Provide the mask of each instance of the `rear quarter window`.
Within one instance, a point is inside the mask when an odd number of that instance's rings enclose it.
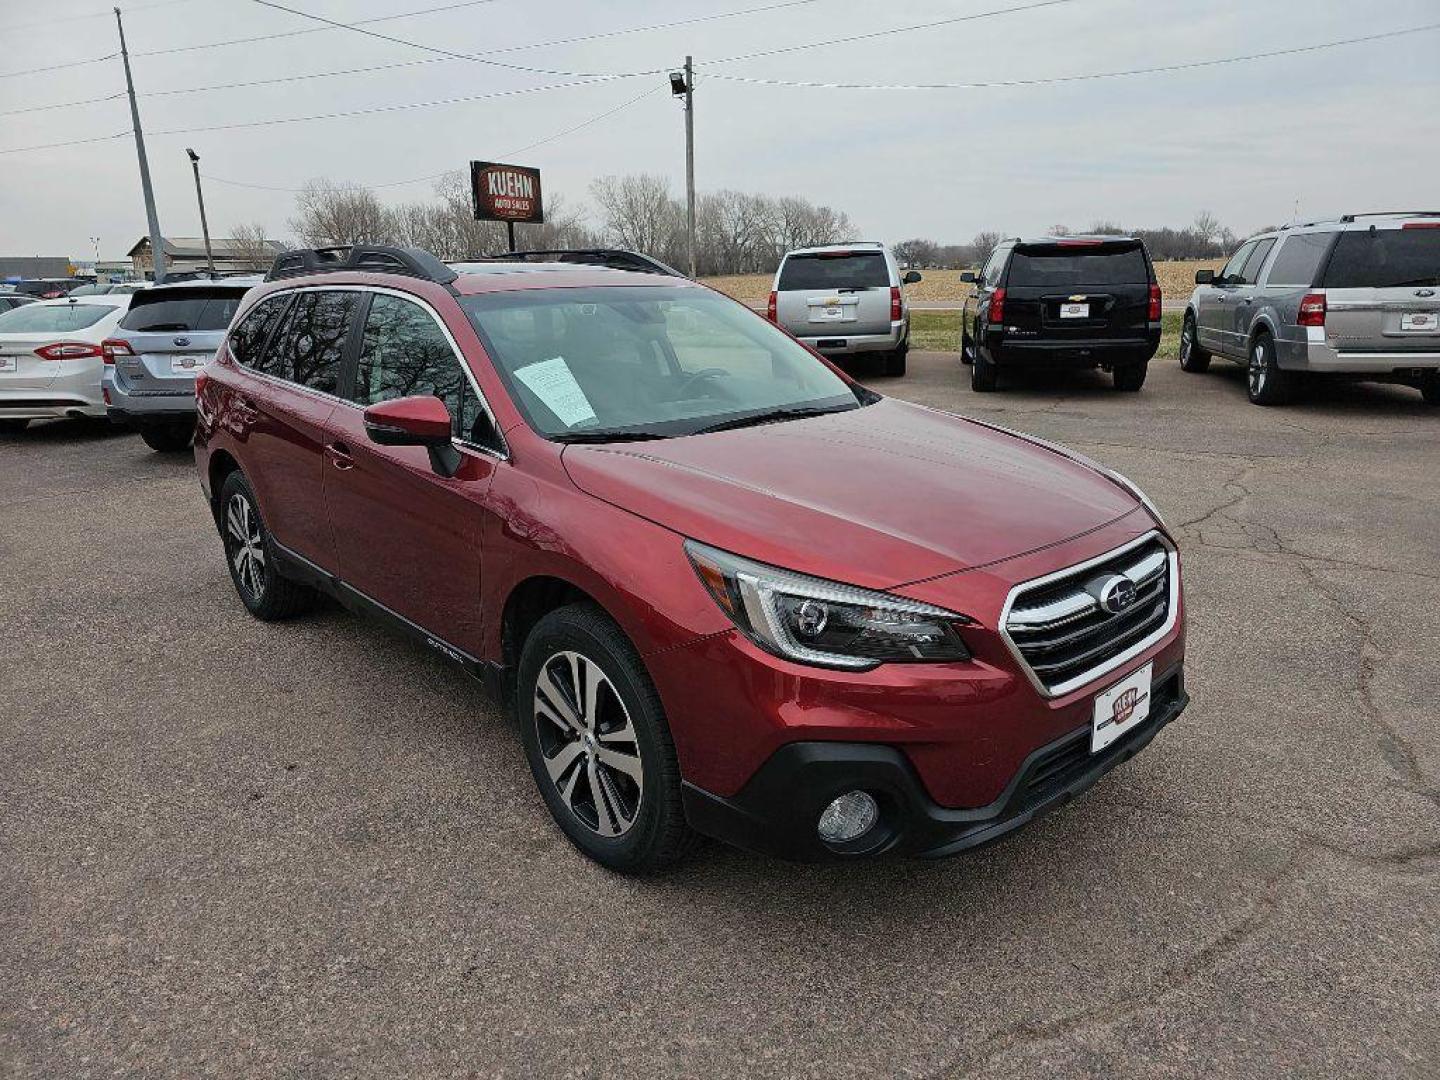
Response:
[[[280,350],[273,345],[267,351],[266,344],[292,298],[291,293],[265,297],[249,311],[229,335],[228,343],[231,354],[237,362],[253,370],[273,376],[285,377],[280,369]]]
[[[138,296],[119,325],[122,329],[140,332],[197,332],[225,330],[238,308],[243,293],[234,292],[230,294],[182,296],[152,300]]]
[[[1060,249],[1016,250],[1011,261],[1007,285],[1012,286],[1066,289],[1081,286],[1126,285],[1132,284],[1149,285],[1149,273],[1144,254],[1140,248],[1132,247],[1111,252],[1076,254]]]
[[[1324,285],[1329,288],[1395,288],[1440,286],[1440,229],[1432,228],[1351,231],[1341,233],[1325,273]]]
[[[1289,236],[1284,239],[1270,271],[1267,281],[1268,286],[1287,287],[1309,287],[1314,284],[1317,273],[1334,237],[1334,233],[1311,233]]]
[[[884,255],[878,251],[835,254],[791,255],[785,262],[779,278],[778,291],[887,287],[890,281]]]

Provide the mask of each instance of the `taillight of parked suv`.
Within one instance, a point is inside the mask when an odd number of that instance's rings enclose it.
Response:
[[[1298,324],[1302,326],[1313,327],[1324,327],[1326,323],[1327,307],[1326,296],[1322,293],[1309,293],[1302,300],[1299,307]]]
[[[1162,292],[1158,284],[1150,284],[1149,289],[1149,297],[1147,317],[1150,322],[1159,321],[1162,317]]]
[[[113,366],[116,362],[116,356],[131,356],[135,355],[128,342],[118,339],[106,339],[101,346],[101,354],[105,365]]]
[[[890,318],[892,322],[902,319],[902,310],[901,291],[898,286],[891,286],[890,291]]]
[[[770,291],[767,302],[766,317],[772,322],[777,322],[777,293],[774,291]]]
[[[988,320],[992,324],[999,324],[1003,322],[1006,293],[1005,287],[994,289],[990,302]]]

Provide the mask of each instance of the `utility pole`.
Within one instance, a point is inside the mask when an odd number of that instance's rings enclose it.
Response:
[[[162,238],[156,209],[128,52],[125,39],[120,7],[113,9],[116,17],[128,94],[149,233],[155,284],[162,284],[165,279],[165,261]]]
[[[686,241],[689,277],[695,277],[697,272],[696,255],[696,237],[694,157],[693,57],[686,55],[683,73],[671,72],[669,76],[673,96],[683,96],[685,101],[686,163],[687,220]]]
[[[206,214],[200,175],[198,170],[199,156],[192,148],[187,148],[186,152],[191,162],[193,169],[201,222],[209,272],[212,279],[216,277],[216,272]]]

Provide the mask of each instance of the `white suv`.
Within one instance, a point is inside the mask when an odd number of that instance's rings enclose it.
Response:
[[[767,317],[806,344],[829,356],[847,356],[865,353],[883,353],[885,375],[904,375],[909,342],[909,308],[902,286],[920,281],[922,276],[913,270],[902,275],[893,254],[880,243],[854,243],[799,249],[786,253],[777,270],[767,306]]]

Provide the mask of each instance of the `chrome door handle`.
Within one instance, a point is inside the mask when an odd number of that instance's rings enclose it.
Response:
[[[354,468],[354,461],[347,446],[340,442],[333,442],[326,445],[325,450],[335,468],[342,471]]]

